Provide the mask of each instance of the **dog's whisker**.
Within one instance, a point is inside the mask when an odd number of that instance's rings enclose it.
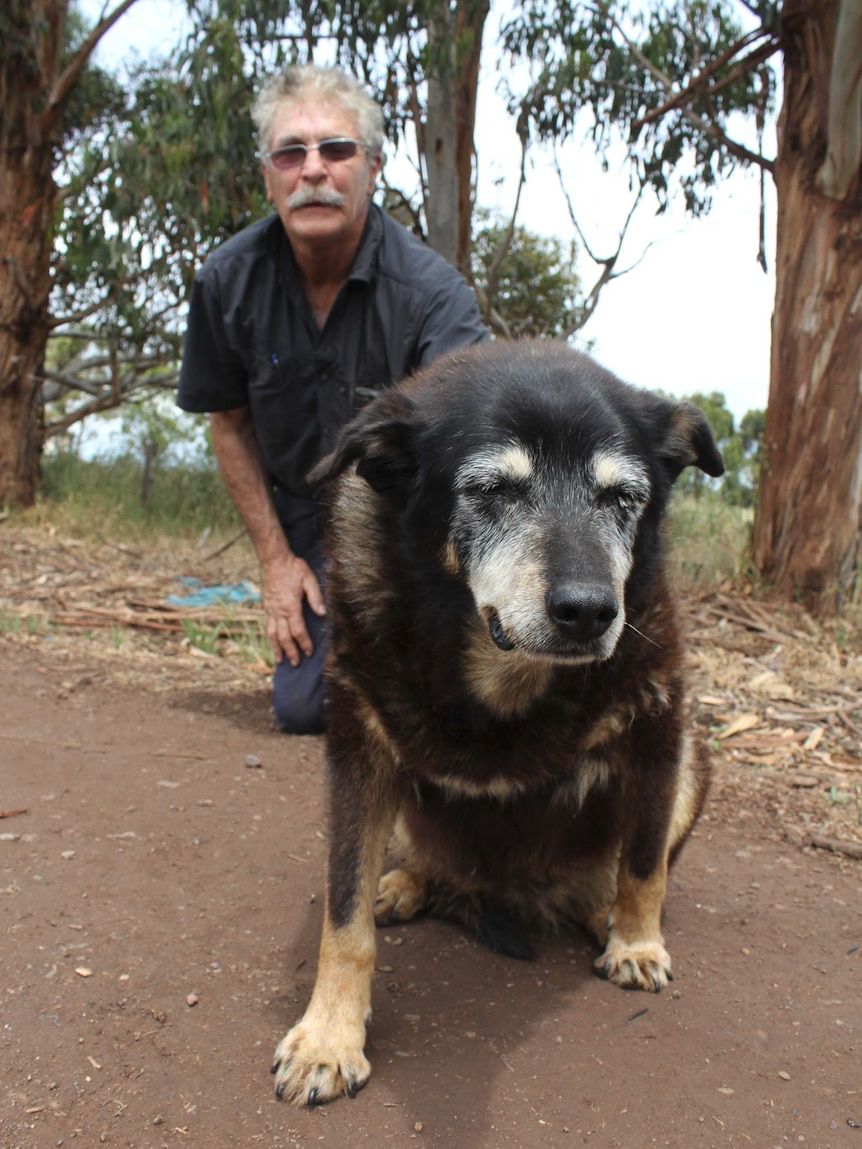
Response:
[[[632,630],[647,642],[655,646],[659,649],[664,649],[661,645],[650,638],[629,622],[625,622],[624,625]]]

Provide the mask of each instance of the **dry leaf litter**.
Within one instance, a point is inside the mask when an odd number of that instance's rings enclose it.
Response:
[[[681,596],[689,648],[689,694],[694,720],[712,746],[715,778],[705,818],[750,825],[759,832],[786,838],[802,849],[825,849],[845,859],[862,859],[862,636],[857,620],[814,621],[800,609],[764,603],[748,595],[714,592]],[[5,641],[30,644],[48,652],[60,665],[58,692],[110,683],[163,692],[193,686],[249,693],[266,689],[267,662],[240,640],[260,633],[261,610],[233,605],[198,608],[168,606],[165,599],[179,590],[179,576],[194,576],[208,584],[250,580],[257,568],[247,540],[209,554],[189,544],[121,545],[109,539],[83,541],[48,530],[6,523],[0,526],[0,629]],[[217,631],[206,653],[195,644],[195,633]]]

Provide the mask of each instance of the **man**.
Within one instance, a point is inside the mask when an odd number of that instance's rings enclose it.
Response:
[[[325,729],[325,695],[322,681],[324,613],[321,509],[304,480],[312,465],[333,447],[339,428],[375,393],[445,352],[487,337],[472,293],[458,273],[370,202],[382,162],[383,120],[379,107],[353,78],[334,68],[294,67],[265,85],[253,109],[267,196],[277,213],[244,229],[208,258],[193,288],[177,402],[185,411],[210,413],[214,449],[225,484],[248,529],[260,563],[267,632],[277,662],[272,698],[279,726],[288,733],[317,733]]]

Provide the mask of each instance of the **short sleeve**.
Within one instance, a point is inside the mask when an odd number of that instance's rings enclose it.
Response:
[[[490,334],[482,321],[474,294],[464,279],[447,264],[444,281],[438,284],[433,294],[427,302],[417,341],[418,366],[424,366],[450,351],[477,343],[489,338]]]
[[[214,277],[197,276],[192,289],[179,383],[177,402],[182,409],[191,412],[208,412],[234,409],[248,404],[248,384],[247,371],[239,351],[231,345],[226,333],[224,308],[220,301]]]

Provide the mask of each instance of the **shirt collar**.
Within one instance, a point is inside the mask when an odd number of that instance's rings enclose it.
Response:
[[[369,209],[359,246],[352,265],[347,276],[347,281],[371,283],[375,277],[383,231],[382,210],[372,202]],[[286,265],[292,273],[287,277],[286,288],[296,299],[305,298],[290,242],[278,215],[274,214],[272,218],[278,234],[276,249],[276,257],[282,267]]]
[[[372,282],[376,271],[378,254],[381,241],[383,228],[381,210],[374,203],[370,205],[359,247],[348,275],[348,280],[353,281]]]

